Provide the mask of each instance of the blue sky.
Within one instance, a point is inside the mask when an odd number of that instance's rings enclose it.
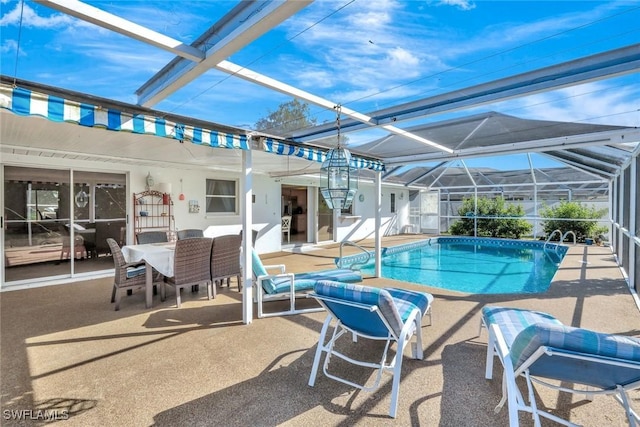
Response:
[[[227,60],[363,113],[536,69],[640,42],[640,1],[533,1],[398,1],[347,0],[341,1],[316,1]],[[171,54],[34,3],[1,0],[0,71],[5,75],[136,104],[135,91],[173,58]],[[638,73],[476,108],[456,114],[465,115],[493,110],[526,118],[640,126],[640,78]],[[152,108],[247,129],[291,98],[212,69]],[[94,6],[189,44],[237,3],[228,1],[122,1],[86,2]],[[320,123],[335,120],[335,112],[311,105],[312,116]],[[372,137],[375,133],[350,134],[352,144]],[[448,119],[452,115],[428,117],[424,122]]]

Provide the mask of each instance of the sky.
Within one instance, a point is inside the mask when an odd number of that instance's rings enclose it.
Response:
[[[226,60],[349,108],[364,113],[498,79],[622,47],[640,43],[640,1],[467,1],[317,0]],[[56,11],[38,3],[0,0],[0,71],[4,75],[135,104],[137,90],[172,59],[175,55]],[[640,73],[636,73],[443,115],[429,116],[415,122],[402,123],[404,127],[490,111],[534,119],[640,126]],[[249,129],[291,97],[212,69],[157,104],[153,109]],[[95,7],[189,44],[236,5],[236,1],[115,1],[86,1]],[[335,111],[310,105],[311,117],[319,123],[336,121]],[[352,145],[382,136],[378,130],[348,135]]]

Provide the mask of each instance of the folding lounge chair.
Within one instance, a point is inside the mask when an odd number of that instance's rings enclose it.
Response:
[[[483,307],[481,326],[488,328],[488,342],[485,378],[492,379],[493,359],[497,355],[503,366],[503,397],[495,409],[497,413],[504,404],[508,403],[510,426],[518,426],[518,411],[530,412],[536,426],[540,426],[540,415],[570,427],[575,424],[537,408],[533,383],[539,384],[569,393],[582,394],[591,399],[598,394],[611,394],[624,407],[629,425],[634,426],[640,422],[638,416],[629,405],[628,391],[640,387],[640,339],[624,336],[600,333],[585,329],[566,326],[549,314],[535,311],[491,306]],[[524,376],[527,385],[528,405],[516,384],[517,376]],[[556,385],[559,381],[585,386],[584,390]]]
[[[305,309],[296,309],[295,304],[296,297],[305,297],[308,292],[312,291],[316,283],[321,280],[330,280],[349,283],[362,282],[361,272],[348,269],[333,269],[323,270],[306,273],[286,273],[284,264],[272,265],[264,265],[255,250],[252,253],[252,266],[256,281],[256,288],[255,299],[258,304],[258,318],[322,311],[322,307],[317,307]],[[263,306],[264,302],[289,299],[289,309],[284,311],[264,313]],[[276,272],[270,275],[268,271]]]
[[[421,332],[421,320],[424,315],[429,314],[431,324],[431,305],[434,297],[427,293],[391,288],[378,288],[355,284],[349,284],[330,281],[319,281],[314,287],[315,292],[309,295],[317,300],[329,312],[322,327],[308,384],[314,386],[322,354],[326,353],[323,366],[323,373],[328,377],[365,391],[372,391],[379,388],[383,372],[392,372],[393,380],[389,415],[394,419],[397,411],[400,376],[404,349],[415,334],[416,339],[412,346],[412,355],[414,359],[423,359],[423,353]],[[336,350],[335,343],[345,333],[351,333],[354,343],[358,336],[374,340],[382,340],[386,342],[380,362],[375,363],[354,359]],[[358,384],[328,371],[331,356],[335,356],[349,363],[377,370],[376,378],[371,385]],[[396,355],[387,363],[387,353],[392,343],[396,343]],[[337,322],[329,339],[325,344],[330,325],[335,318]]]

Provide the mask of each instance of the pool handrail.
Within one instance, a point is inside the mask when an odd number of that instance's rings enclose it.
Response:
[[[556,229],[549,235],[543,246],[543,250],[545,250],[547,245],[555,234],[558,233],[560,238],[560,243],[562,243],[563,239],[563,235],[561,230],[560,229]],[[556,246],[556,251],[557,249],[557,244]]]
[[[572,235],[573,237],[573,245],[575,245],[577,244],[577,240],[576,235],[573,231],[569,230],[562,235],[561,241],[560,243],[564,242],[566,237],[569,235]]]
[[[341,242],[339,250],[339,257],[337,263],[338,268],[344,268],[342,264],[343,256],[343,246],[352,246],[357,248],[361,250],[367,254],[367,259],[363,262],[355,262],[349,266],[349,269],[354,270],[361,270],[362,266],[367,264],[371,257],[371,252],[359,245],[351,241],[346,240],[346,241]],[[358,268],[354,268],[355,265]]]

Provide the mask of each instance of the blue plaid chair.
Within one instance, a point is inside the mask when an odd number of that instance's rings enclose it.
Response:
[[[434,297],[427,293],[391,288],[378,288],[355,284],[340,283],[333,281],[319,281],[314,288],[314,293],[308,295],[314,298],[329,312],[322,328],[308,385],[314,386],[322,353],[326,353],[323,366],[323,373],[328,377],[365,391],[375,391],[380,385],[382,373],[386,371],[393,374],[390,412],[390,416],[395,418],[397,410],[401,368],[404,348],[415,337],[415,342],[412,346],[412,356],[416,359],[423,359],[421,328],[422,317],[428,313],[431,323],[431,305]],[[336,350],[335,343],[344,333],[351,334],[355,343],[358,336],[374,340],[382,340],[386,342],[380,362],[374,363],[354,359]],[[376,378],[371,386],[356,383],[328,371],[331,356],[335,356],[349,363],[377,370]],[[396,355],[387,363],[387,353],[392,343],[397,343]],[[337,322],[329,339],[325,344],[329,331],[329,327],[333,320]]]
[[[252,253],[252,265],[256,286],[255,299],[257,303],[258,318],[304,313],[322,311],[323,307],[315,307],[304,309],[296,309],[296,297],[304,297],[312,290],[318,281],[325,280],[330,280],[348,283],[362,282],[361,272],[348,269],[332,269],[322,270],[305,273],[286,273],[284,264],[272,265],[264,265],[255,250]],[[276,300],[289,300],[288,310],[265,313],[263,303]],[[272,271],[271,275],[268,271]]]
[[[492,306],[485,306],[482,311],[481,327],[488,328],[488,342],[485,378],[492,379],[493,360],[497,355],[503,366],[503,397],[495,409],[497,413],[508,401],[510,427],[519,426],[518,411],[525,411],[532,414],[536,426],[540,426],[540,416],[545,417],[567,426],[574,426],[570,422],[540,409],[536,406],[534,383],[570,393],[583,394],[590,398],[598,394],[611,394],[624,408],[630,425],[635,426],[640,420],[637,414],[630,408],[627,391],[640,387],[640,339],[624,336],[600,333],[590,330],[566,326],[549,314],[530,310]],[[525,401],[516,383],[517,376],[524,376],[527,387],[529,404]],[[562,387],[548,381],[555,380],[586,386],[585,390]]]

